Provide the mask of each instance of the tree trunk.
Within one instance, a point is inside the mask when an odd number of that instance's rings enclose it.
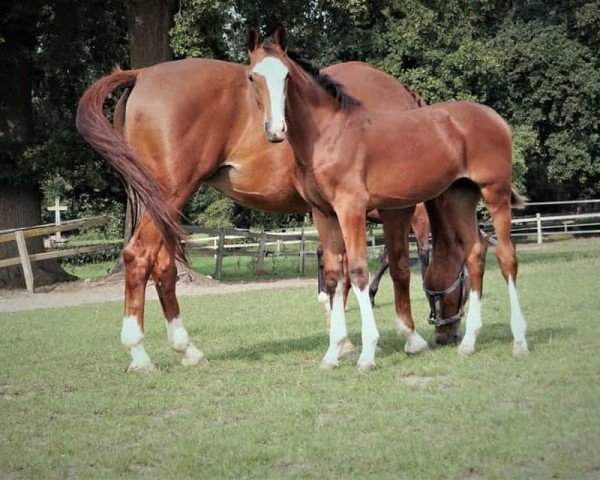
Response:
[[[8,158],[19,158],[23,149],[33,140],[33,121],[31,92],[32,88],[31,62],[30,57],[36,42],[35,24],[37,20],[35,15],[18,8],[18,2],[13,1],[3,5],[0,13],[4,21],[0,25],[0,37],[4,40],[0,44],[0,151]],[[24,181],[15,175],[9,185],[8,179],[13,172],[1,172],[5,180],[0,179],[0,229],[5,229],[39,225],[41,221],[41,209],[39,188],[30,178]],[[71,278],[56,261],[33,262],[35,284],[39,286]],[[24,287],[25,283],[21,266],[0,269],[0,287],[7,288]],[[18,257],[16,242],[0,243],[0,259]],[[41,237],[27,239],[27,246],[30,253],[39,253],[44,251]]]
[[[13,187],[5,185],[0,185],[0,230],[5,229],[37,225],[41,224],[40,205],[40,195],[36,186],[23,186]],[[48,260],[44,261],[31,263],[34,275],[34,282],[36,287],[73,279],[73,277],[64,271],[56,260]],[[21,265],[0,269],[0,288],[25,288],[25,281]],[[19,257],[16,241],[0,243],[0,259]],[[33,237],[26,240],[29,254],[44,252],[42,237]]]
[[[126,7],[129,35],[130,61],[132,68],[140,68],[150,66],[162,62],[173,60],[174,56],[170,43],[169,32],[174,23],[174,15],[178,8],[179,0],[126,0]]]

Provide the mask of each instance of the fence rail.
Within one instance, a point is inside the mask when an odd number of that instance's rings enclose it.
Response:
[[[113,243],[86,246],[33,254],[29,254],[27,248],[26,239],[41,236],[84,228],[105,225],[108,221],[108,217],[93,217],[91,218],[74,220],[63,222],[59,225],[51,224],[4,230],[0,230],[0,243],[16,241],[19,256],[0,260],[0,268],[18,265],[22,265],[27,291],[32,294],[34,290],[34,279],[33,270],[31,264],[33,262],[59,258],[65,258],[84,253],[88,253],[102,250],[112,247]]]
[[[206,234],[212,237],[200,239],[189,238],[187,241],[188,249],[199,255],[211,256],[215,258],[214,278],[222,279],[223,258],[230,255],[256,257],[256,267],[259,271],[263,268],[265,256],[292,256],[298,258],[300,274],[305,275],[307,257],[315,256],[314,248],[307,252],[307,245],[319,242],[319,238],[315,230],[308,231],[303,228],[300,232],[269,232],[237,229],[233,228],[209,228],[197,226],[183,226],[189,234]],[[57,258],[64,258],[86,253],[96,252],[111,247],[112,243],[77,247],[29,255],[25,239],[84,228],[105,225],[108,221],[108,217],[94,217],[63,222],[59,225],[51,224],[5,230],[0,230],[0,243],[16,241],[19,256],[0,260],[0,268],[18,265],[22,265],[28,292],[33,292],[34,282],[31,264],[33,262]],[[536,235],[538,243],[542,243],[544,236],[567,233],[573,235],[600,233],[600,220],[594,223],[594,219],[600,219],[600,213],[545,215],[536,212],[536,215],[513,219],[512,224],[519,227],[513,229],[513,237]],[[570,204],[599,204],[600,199],[588,200],[538,202],[527,203],[529,207],[534,206]],[[371,234],[368,240],[368,247],[372,255],[376,255],[382,243],[382,239]],[[229,245],[227,241],[238,240],[244,238],[255,239],[250,243],[237,242]],[[298,251],[285,251],[285,245],[299,245]],[[201,245],[208,241],[214,245]],[[276,246],[275,251],[267,249]]]

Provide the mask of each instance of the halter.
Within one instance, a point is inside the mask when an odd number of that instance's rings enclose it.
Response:
[[[455,280],[450,286],[443,290],[437,291],[427,289],[423,283],[423,288],[430,301],[433,300],[432,306],[428,320],[430,324],[435,325],[436,328],[454,323],[460,320],[464,314],[463,307],[466,299],[468,275],[466,261],[462,266]],[[459,311],[454,315],[446,318],[442,318],[442,310],[441,306],[442,298],[446,295],[454,292],[457,288],[461,288],[459,302]]]

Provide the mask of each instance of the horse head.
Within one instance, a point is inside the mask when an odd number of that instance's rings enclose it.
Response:
[[[264,130],[268,140],[275,143],[283,141],[286,137],[285,104],[285,93],[289,71],[287,56],[287,34],[285,28],[280,25],[276,29],[273,35],[263,40],[257,29],[253,27],[248,30],[247,43],[250,61],[248,69],[248,79],[251,83],[258,107],[262,115]]]

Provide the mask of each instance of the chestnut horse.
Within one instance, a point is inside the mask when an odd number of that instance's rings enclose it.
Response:
[[[295,188],[293,152],[287,142],[275,145],[264,139],[262,118],[255,106],[255,98],[244,66],[215,60],[187,59],[130,71],[117,70],[92,85],[80,99],[76,126],[86,140],[115,167],[131,188],[132,192],[146,208],[139,216],[136,228],[123,253],[126,280],[124,317],[120,339],[132,358],[127,372],[149,372],[155,369],[143,345],[145,291],[148,278],[152,275],[166,320],[168,340],[171,346],[183,355],[183,365],[198,365],[206,363],[205,355],[193,345],[183,324],[175,291],[177,273],[174,258],[183,258],[181,241],[183,234],[176,220],[182,207],[202,182],[211,185],[244,206],[273,212],[302,213],[311,210]],[[327,73],[341,82],[366,105],[378,108],[413,109],[423,104],[419,97],[392,77],[363,63],[354,62],[328,67]],[[394,284],[396,310],[406,321],[407,329],[413,329],[408,292],[408,233],[413,207],[385,214],[386,243],[389,247],[392,279]],[[102,109],[105,97],[118,87],[129,87],[115,109],[115,129],[107,122]],[[410,353],[419,353],[428,347],[424,342],[407,342],[405,349]]]
[[[323,359],[323,368],[337,367],[340,350],[347,335],[342,295],[342,266],[339,261],[340,255],[346,252],[351,283],[359,302],[362,321],[362,351],[358,361],[358,369],[363,371],[375,368],[375,351],[379,336],[368,294],[368,274],[366,252],[365,211],[377,208],[383,219],[390,208],[404,208],[438,196],[459,179],[466,179],[474,185],[491,215],[498,240],[495,252],[508,287],[511,309],[511,327],[514,338],[513,354],[520,355],[527,353],[526,324],[520,308],[516,287],[517,264],[515,250],[510,237],[511,205],[521,204],[523,200],[511,187],[512,159],[510,129],[501,117],[489,107],[467,102],[446,102],[408,112],[383,112],[371,108],[345,92],[342,86],[326,75],[310,72],[287,55],[287,35],[283,26],[279,26],[272,38],[260,43],[257,35],[249,35],[250,64],[248,70],[256,96],[258,109],[264,117],[266,137],[273,142],[288,138],[294,152],[298,189],[311,207],[323,247],[326,281],[332,309],[329,347]],[[477,228],[461,244],[469,273],[470,291],[465,333],[458,351],[463,354],[472,354],[481,325],[481,294],[485,255]]]

